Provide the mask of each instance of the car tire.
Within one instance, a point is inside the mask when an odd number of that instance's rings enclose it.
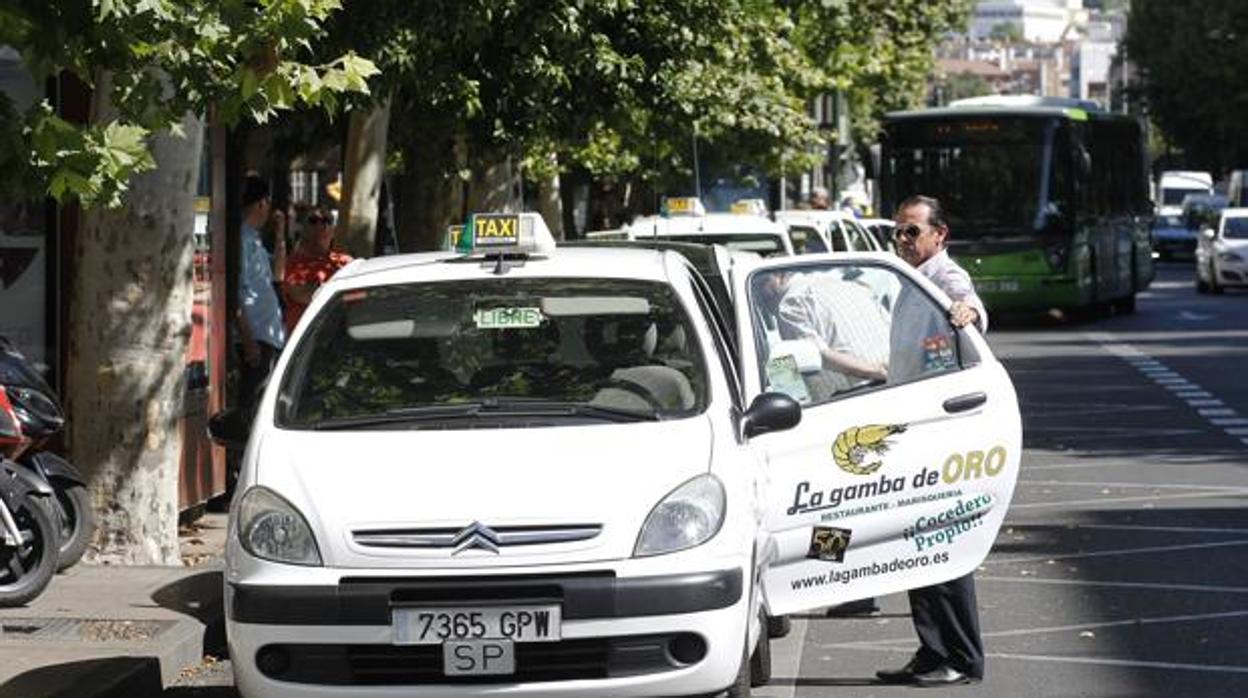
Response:
[[[764,686],[771,681],[772,673],[772,661],[769,635],[767,625],[767,617],[760,610],[760,630],[758,640],[749,662],[749,682],[752,687]]]
[[[766,619],[767,636],[773,639],[783,638],[791,632],[792,626],[792,619],[788,616],[772,616],[768,615]]]

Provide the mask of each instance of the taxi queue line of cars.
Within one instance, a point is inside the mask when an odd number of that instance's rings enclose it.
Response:
[[[1018,473],[1022,430],[1013,385],[980,334],[948,324],[946,296],[890,253],[854,252],[767,257],[679,240],[618,241],[557,248],[537,214],[472,216],[453,250],[355,261],[322,286],[282,353],[252,425],[231,513],[225,576],[227,631],[237,685],[247,698],[384,695],[682,696],[743,695],[770,677],[768,618],[952,579],[973,570],[986,556],[1005,515]],[[887,366],[887,377],[868,379],[830,371],[826,352],[844,349],[834,324],[853,320],[860,352]],[[817,333],[793,332],[805,322],[821,327]]]

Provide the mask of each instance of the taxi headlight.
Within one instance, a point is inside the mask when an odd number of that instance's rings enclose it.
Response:
[[[714,536],[722,525],[726,509],[726,496],[723,486],[718,479],[709,474],[704,474],[686,482],[669,494],[653,508],[643,526],[634,549],[634,557],[641,557],[675,552],[700,545]]]
[[[305,519],[295,507],[273,491],[263,487],[253,487],[246,492],[239,502],[237,512],[237,530],[242,547],[253,556],[274,562],[317,567],[323,563],[313,535]]]

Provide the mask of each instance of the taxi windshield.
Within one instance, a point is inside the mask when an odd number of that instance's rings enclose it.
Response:
[[[326,304],[301,340],[282,379],[277,412],[277,426],[294,429],[363,428],[385,424],[453,428],[528,426],[560,423],[670,419],[700,413],[706,402],[706,372],[693,327],[670,285],[657,282],[603,279],[499,278],[405,284],[340,292]]]

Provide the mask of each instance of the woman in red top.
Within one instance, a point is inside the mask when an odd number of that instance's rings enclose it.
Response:
[[[310,303],[315,290],[352,259],[349,255],[333,249],[334,227],[332,217],[326,209],[317,207],[309,212],[299,245],[286,261],[283,289],[286,305],[285,322],[288,336]]]

